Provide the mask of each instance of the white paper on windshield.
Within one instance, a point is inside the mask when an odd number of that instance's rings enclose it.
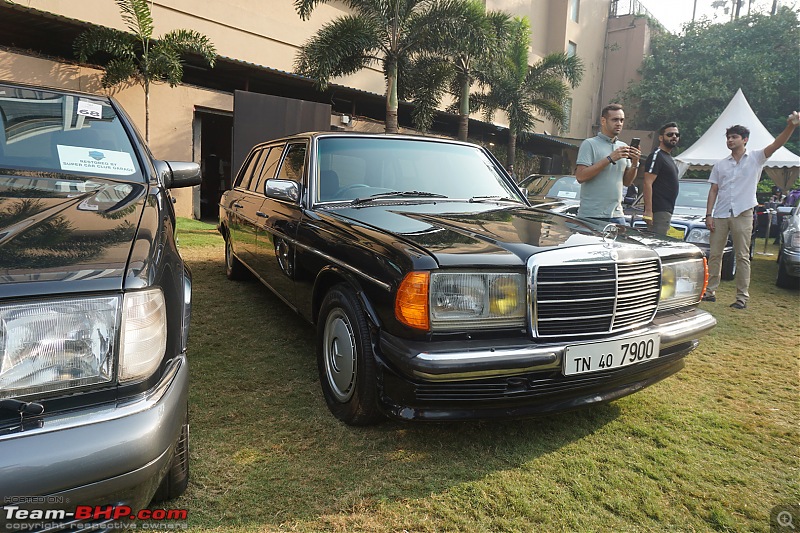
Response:
[[[557,193],[557,197],[562,198],[568,198],[572,199],[576,198],[577,194],[576,192],[570,191],[560,191]]]
[[[102,118],[102,106],[94,102],[87,101],[83,100],[79,100],[77,110],[77,114],[86,116],[98,119]]]
[[[89,172],[110,175],[130,175],[135,173],[135,166],[129,153],[102,149],[57,145],[61,169],[67,171]]]

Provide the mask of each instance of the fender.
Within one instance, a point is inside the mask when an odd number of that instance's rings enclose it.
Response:
[[[348,270],[335,265],[327,265],[318,273],[314,282],[313,295],[313,324],[317,323],[321,302],[328,289],[340,280],[345,281],[354,291],[364,307],[370,326],[378,329],[382,329],[382,324],[369,299],[364,291],[361,283],[355,275]]]

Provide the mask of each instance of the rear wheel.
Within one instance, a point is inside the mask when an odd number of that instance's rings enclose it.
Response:
[[[317,346],[318,368],[322,390],[329,409],[340,420],[350,425],[367,425],[376,423],[384,418],[377,405],[377,392],[376,365],[369,330],[362,305],[353,291],[344,284],[333,287],[324,298],[320,311],[317,329]]]
[[[225,255],[226,275],[228,279],[236,281],[245,279],[247,275],[247,269],[236,257],[233,252],[230,237],[225,238]]]
[[[156,492],[153,498],[154,503],[173,499],[178,497],[184,493],[188,485],[189,477],[189,438],[188,405],[186,415],[181,431],[180,436],[175,446],[173,458],[168,471],[165,477]]]

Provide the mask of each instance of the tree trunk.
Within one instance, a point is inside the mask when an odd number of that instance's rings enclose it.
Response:
[[[398,122],[398,107],[397,84],[397,64],[392,64],[389,69],[389,73],[387,81],[386,117],[385,130],[386,133],[396,133],[399,131]]]
[[[150,120],[149,110],[150,92],[150,86],[149,82],[145,81],[144,85],[145,97],[145,141],[149,147]]]
[[[467,141],[468,137],[469,111],[469,80],[465,79],[462,83],[460,99],[460,112],[458,130],[458,139],[462,141]]]
[[[511,129],[509,129],[509,138],[507,150],[507,158],[506,169],[514,168],[513,167],[515,159],[515,149],[517,134]]]

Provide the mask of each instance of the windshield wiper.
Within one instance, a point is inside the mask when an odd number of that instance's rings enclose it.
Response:
[[[519,199],[515,199],[513,198],[496,195],[489,196],[474,196],[469,199],[469,203],[492,201],[508,201],[512,202],[521,203]]]
[[[355,205],[383,198],[396,197],[415,197],[438,198],[447,198],[447,195],[440,194],[424,191],[390,191],[388,192],[379,193],[363,198],[356,198],[351,201],[351,205]]]

